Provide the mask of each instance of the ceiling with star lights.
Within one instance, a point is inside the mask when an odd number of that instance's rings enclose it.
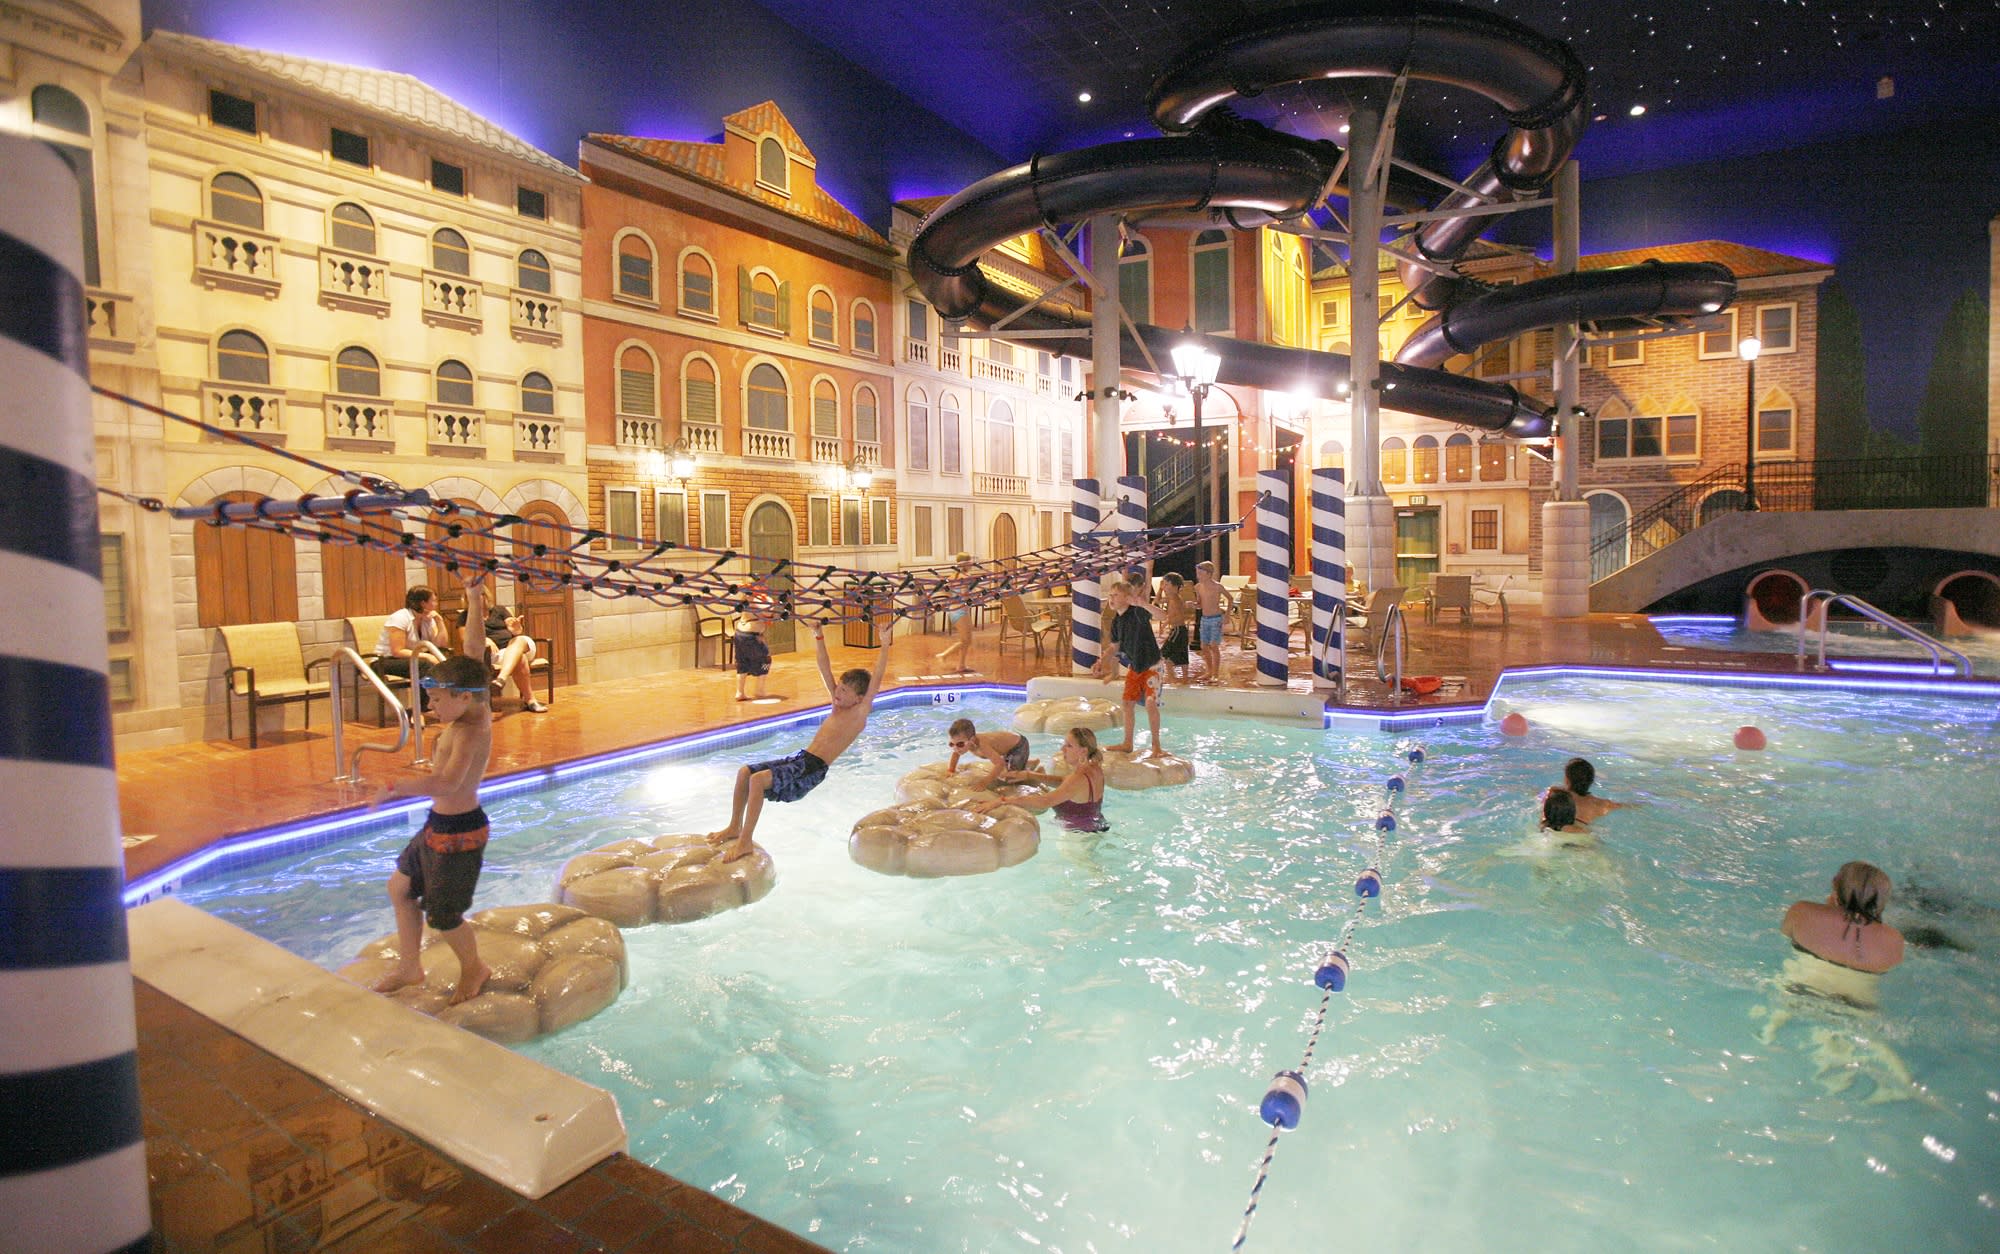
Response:
[[[1577,153],[1589,176],[1629,172],[2000,114],[2000,0],[1661,0],[1468,0],[1569,44],[1589,69],[1593,119]],[[1152,79],[1174,56],[1220,28],[1297,5],[1279,0],[892,0],[829,4],[822,0],[757,0],[766,10],[849,61],[897,87],[1008,160],[1107,140],[1155,134],[1143,104]],[[1475,163],[1504,127],[1489,101],[1461,90],[1420,83],[1406,95],[1398,126],[1399,152],[1455,169]],[[1338,79],[1271,91],[1238,111],[1294,133],[1339,141],[1348,111],[1374,83]]]

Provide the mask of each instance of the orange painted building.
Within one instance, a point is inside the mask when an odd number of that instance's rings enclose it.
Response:
[[[744,573],[760,573],[780,559],[880,569],[896,564],[891,287],[893,259],[889,243],[818,187],[814,157],[774,103],[767,102],[726,117],[721,142],[704,143],[592,134],[581,145],[580,165],[591,182],[584,188],[584,383],[591,523],[620,538],[598,542],[607,551],[649,552],[661,540],[741,553]],[[599,632],[600,675],[635,674],[712,660],[697,656],[694,612],[639,603]],[[780,652],[793,644],[789,626],[771,636]]]

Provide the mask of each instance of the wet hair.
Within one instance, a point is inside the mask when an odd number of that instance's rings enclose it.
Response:
[[[1206,571],[1212,574],[1217,570],[1213,560],[1204,560],[1197,563],[1196,570],[1198,575],[1201,571]]]
[[[436,667],[433,673],[438,682],[450,688],[465,690],[465,695],[477,697],[484,701],[492,674],[483,662],[475,658],[461,654],[450,657]]]
[[[959,718],[952,723],[948,730],[948,738],[955,741],[961,738],[971,739],[977,734],[975,724],[968,718]]]
[[[1085,751],[1087,760],[1092,763],[1099,763],[1103,755],[1094,729],[1082,726],[1075,726],[1070,729],[1067,738]]]
[[[853,691],[857,697],[867,697],[873,676],[869,670],[856,668],[844,672],[839,678],[839,682]]]
[[[1183,587],[1185,582],[1182,576],[1177,573],[1170,572],[1164,575],[1162,579],[1165,584],[1176,589]]]
[[[1851,861],[1840,867],[1833,880],[1834,898],[1849,924],[1856,927],[1870,923],[1880,923],[1891,889],[1891,879],[1879,868],[1864,861]]]
[[[1573,796],[1565,789],[1550,789],[1543,802],[1542,815],[1543,825],[1551,831],[1562,831],[1577,824],[1578,818]]]
[[[405,601],[405,608],[413,613],[421,612],[422,605],[426,602],[434,599],[434,593],[428,586],[422,585],[411,586],[406,592]]]
[[[1595,779],[1594,767],[1588,760],[1581,758],[1574,758],[1565,764],[1564,773],[1568,791],[1577,796],[1588,795]]]

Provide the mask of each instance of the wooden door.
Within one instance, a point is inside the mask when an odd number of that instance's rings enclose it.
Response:
[[[1019,553],[1016,523],[1011,514],[1003,512],[996,516],[992,529],[992,546],[990,556],[996,560],[1014,557]]]
[[[776,574],[772,573],[780,561],[789,562],[795,555],[795,529],[793,520],[784,507],[773,501],[766,501],[754,510],[746,524],[752,575],[762,580],[775,599],[790,591],[794,583],[789,566]],[[787,653],[797,649],[794,623],[789,618],[769,625],[766,634],[766,642],[773,653]]]
[[[514,589],[526,634],[552,643],[554,681],[566,685],[576,683],[574,611],[574,589],[560,582],[558,577],[568,566],[566,558],[534,556],[534,546],[541,544],[546,552],[566,549],[575,538],[562,529],[568,522],[567,516],[553,503],[535,500],[518,511],[525,521],[510,529],[514,561],[536,574],[517,578]]]

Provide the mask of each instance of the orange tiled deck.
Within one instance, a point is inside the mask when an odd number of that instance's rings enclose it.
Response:
[[[165,1250],[234,1248],[232,1241],[283,1228],[281,1248],[438,1251],[584,1250],[803,1251],[820,1248],[625,1157],[614,1158],[532,1204],[410,1139],[302,1073],[146,986],[138,983],[141,1079],[156,1231]],[[127,852],[128,877],[142,876],[239,832],[351,808],[366,800],[367,790],[335,784],[331,737],[319,730],[268,734],[255,752],[240,742],[206,742],[120,755],[118,769],[124,831],[151,837]],[[701,730],[816,706],[824,701],[808,652],[782,656],[770,682],[773,704],[737,704],[730,671],[690,670],[564,689],[547,715],[519,713],[503,701],[495,725],[492,774],[510,774]],[[1464,676],[1464,689],[1402,703],[1404,709],[1482,702],[1506,667],[1554,663],[1707,665],[1722,669],[1790,669],[1789,658],[1669,647],[1642,616],[1603,616],[1557,622],[1517,611],[1506,624],[1487,614],[1470,623],[1412,624],[1405,673]],[[259,1211],[259,1165],[303,1155],[341,1172],[342,1219],[329,1226],[318,1192],[292,1206]],[[977,634],[971,661],[982,679],[1020,684],[1033,675],[1067,673],[1066,658],[998,654],[991,629]],[[939,636],[902,636],[890,648],[889,687],[930,674]],[[1358,653],[1350,655],[1349,706],[1388,709],[1388,692]],[[1247,687],[1255,665],[1232,638],[1224,653],[1224,679]],[[873,652],[834,645],[833,666],[872,665]],[[262,1214],[261,1226],[239,1217],[225,1233],[213,1217]],[[1307,668],[1295,634],[1292,668],[1296,684]],[[371,754],[367,766],[377,779],[394,766]],[[369,726],[348,724],[351,736],[387,737]]]

